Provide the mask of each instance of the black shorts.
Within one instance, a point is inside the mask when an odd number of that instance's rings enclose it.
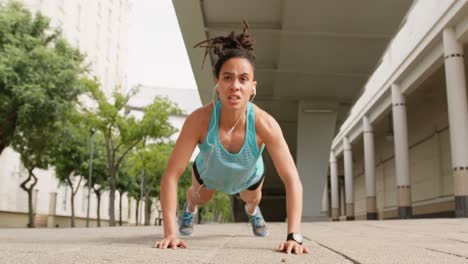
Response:
[[[197,181],[200,185],[204,185],[204,183],[199,174],[198,170],[196,166],[196,162],[194,162],[193,165],[193,169],[195,177]],[[256,183],[247,188],[247,190],[253,191],[257,189],[259,187],[263,180],[265,176],[266,175],[262,175],[261,179]]]

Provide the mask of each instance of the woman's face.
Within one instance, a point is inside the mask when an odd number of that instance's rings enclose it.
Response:
[[[256,81],[254,81],[254,74],[252,65],[246,58],[231,58],[225,62],[221,68],[220,73],[216,81],[218,94],[223,105],[231,109],[243,109],[249,100],[251,96],[255,94]]]

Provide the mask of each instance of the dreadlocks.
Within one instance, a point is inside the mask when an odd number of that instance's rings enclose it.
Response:
[[[247,59],[255,70],[255,56],[253,52],[254,41],[250,37],[250,35],[248,31],[249,27],[246,21],[243,19],[244,28],[242,33],[237,35],[233,31],[227,36],[220,36],[205,40],[196,44],[194,48],[198,47],[205,48],[205,52],[202,64],[202,69],[209,51],[213,50],[214,54],[218,57],[218,59],[214,67],[214,72],[216,77],[218,77],[222,66],[226,61],[232,58],[238,57]]]

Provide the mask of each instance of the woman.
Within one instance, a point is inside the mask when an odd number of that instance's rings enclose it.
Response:
[[[239,193],[241,199],[246,203],[245,210],[252,225],[254,236],[268,236],[268,230],[258,205],[262,195],[261,189],[264,181],[262,151],[266,147],[285,186],[286,190],[288,225],[288,234],[285,242],[280,244],[279,250],[295,254],[309,253],[309,249],[302,245],[302,237],[300,233],[300,222],[302,211],[302,187],[298,173],[280,127],[274,118],[250,102],[256,94],[257,83],[254,79],[255,59],[253,52],[253,43],[248,33],[248,25],[244,22],[244,31],[238,35],[233,32],[225,37],[218,37],[204,41],[196,45],[206,48],[205,58],[209,49],[213,49],[218,58],[214,68],[216,83],[213,93],[217,92],[219,99],[196,110],[186,119],[163,176],[161,184],[161,200],[164,224],[164,239],[155,243],[155,247],[164,249],[170,247],[187,247],[186,243],[176,237],[176,212],[178,180],[184,171],[197,144],[201,151],[194,163],[192,177],[192,185],[188,190],[183,214],[179,222],[179,232],[183,235],[191,235],[194,230],[194,216],[197,206],[208,203],[217,189],[231,194]]]

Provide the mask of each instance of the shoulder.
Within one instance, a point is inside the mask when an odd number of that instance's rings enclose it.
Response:
[[[213,108],[213,104],[211,103],[209,103],[195,110],[187,117],[186,122],[191,123],[195,123],[201,124],[199,123],[209,122],[211,115],[211,113]]]
[[[265,143],[271,140],[273,140],[279,136],[282,136],[282,132],[280,127],[277,121],[268,113],[259,107],[255,105],[252,106],[254,106],[255,114],[255,127],[258,135],[262,138]]]
[[[213,107],[213,103],[209,103],[195,110],[188,116],[184,122],[183,128],[183,132],[188,133],[192,136],[197,138],[197,141],[202,142],[206,131],[209,125],[210,120]]]

